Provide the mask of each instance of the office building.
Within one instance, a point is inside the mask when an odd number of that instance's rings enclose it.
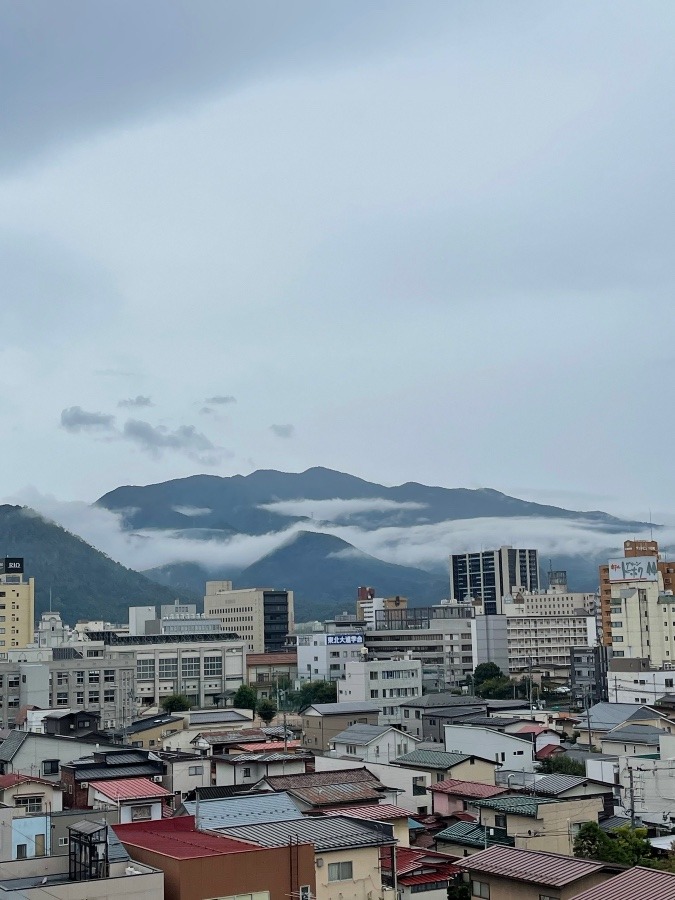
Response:
[[[378,660],[367,657],[361,659],[345,661],[343,677],[337,683],[337,702],[371,701],[381,706],[382,713],[379,718],[379,725],[394,725],[400,722],[399,706],[405,701],[422,695],[422,662],[414,658],[411,652],[406,655],[388,660]]]
[[[520,549],[502,545],[498,550],[491,550],[469,553],[453,554],[450,558],[450,599],[460,602],[482,601],[486,615],[502,613],[502,597],[521,591],[537,591],[540,586],[538,551],[533,549]]]
[[[208,618],[220,619],[224,631],[233,631],[240,635],[245,642],[247,651],[257,653],[282,651],[286,647],[286,635],[294,629],[293,591],[259,588],[234,590],[230,581],[208,581],[206,585],[206,594],[204,600],[204,615]]]
[[[344,678],[347,663],[362,659],[364,648],[364,632],[353,625],[349,630],[334,630],[297,635],[297,659],[298,677],[300,681],[329,681]],[[327,623],[325,627],[330,628],[332,623]]]
[[[34,579],[24,577],[24,560],[20,558],[5,558],[4,562],[0,562],[0,650],[13,648],[21,649],[34,641]]]
[[[375,597],[375,588],[369,587],[359,587],[357,592],[356,611],[356,617],[359,622],[363,622],[366,628],[374,628],[376,613],[386,609],[406,608],[408,601],[406,597],[397,596],[389,597]]]
[[[516,612],[506,615],[508,647],[508,664],[510,673],[522,673],[531,666],[553,670],[570,667],[572,661],[571,652],[574,647],[592,647],[596,642],[596,620],[594,615],[523,615]]]

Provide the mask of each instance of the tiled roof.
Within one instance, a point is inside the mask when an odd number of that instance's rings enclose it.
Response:
[[[646,868],[638,866],[630,869],[594,887],[574,896],[571,900],[650,900],[654,898],[660,900],[675,900],[675,874]]]
[[[468,754],[457,752],[447,752],[440,750],[432,750],[416,749],[416,750],[396,758],[393,763],[413,766],[417,765],[440,769],[448,769],[471,758],[472,754]]]
[[[565,752],[561,746],[557,744],[547,744],[535,753],[535,755],[537,760],[542,760],[547,759],[553,755]]]
[[[300,740],[290,740],[285,743],[282,739],[281,741],[255,742],[241,742],[242,749],[246,752],[270,752],[282,750],[286,748],[290,750],[300,747]],[[230,749],[236,749],[236,746]]]
[[[475,806],[493,809],[499,812],[514,814],[525,816],[536,817],[538,813],[538,807],[545,804],[558,803],[557,799],[548,797],[544,798],[530,795],[509,795],[505,796],[497,797],[487,799],[474,801]]]
[[[243,795],[215,800],[201,799],[203,795],[200,791],[199,816],[199,827],[212,829],[299,819],[303,816],[298,807],[287,793],[267,793]],[[183,808],[188,815],[196,815],[196,801],[184,801]]]
[[[113,829],[122,843],[128,846],[141,848],[175,859],[186,859],[212,856],[218,854],[248,852],[257,849],[257,845],[208,832],[195,830],[193,816],[182,816],[149,822],[114,825]]]
[[[363,723],[355,723],[336,735],[331,739],[331,743],[347,743],[362,746],[364,746],[391,730],[391,726],[370,725]]]
[[[540,725],[528,724],[516,730],[515,734],[529,734],[538,735],[547,732],[554,733],[558,734],[554,730]]]
[[[438,841],[482,848],[494,844],[505,844],[512,847],[515,842],[514,838],[508,836],[505,829],[490,828],[471,822],[459,821],[434,835]]]
[[[630,824],[630,819],[626,816],[622,816],[612,815],[598,822],[600,828],[606,832],[610,832],[615,829]]]
[[[274,665],[283,665],[285,664],[293,666],[297,664],[297,652],[271,652],[267,653],[254,653],[246,654],[246,663],[247,667],[255,666]]]
[[[296,838],[301,842],[313,843],[318,853],[336,849],[348,849],[369,846],[380,846],[396,843],[390,827],[379,823],[370,825],[356,821],[352,818],[335,816],[336,817],[305,817],[292,821],[285,821],[260,825],[243,826],[227,829],[228,835],[268,846],[287,846],[290,840]]]
[[[341,807],[337,809],[324,811],[322,815],[331,816],[342,815],[358,819],[376,821],[386,821],[399,818],[407,818],[409,814],[408,810],[391,804],[374,804],[351,807]]]
[[[0,776],[0,790],[2,790],[17,786],[18,784],[33,783],[48,785],[55,789],[60,790],[60,788],[54,783],[36,776],[31,776],[18,773],[11,773],[9,774]]]
[[[493,846],[462,860],[458,860],[457,865],[472,872],[490,874],[557,888],[561,888],[581,878],[601,870],[605,863],[544,852],[516,849],[503,846]],[[632,900],[636,900],[640,896],[648,895],[633,895]]]
[[[116,801],[133,799],[160,798],[171,796],[171,792],[147,778],[130,778],[126,779],[113,779],[101,781],[89,781],[90,787],[112,800]]]
[[[508,789],[503,787],[475,782],[453,779],[447,779],[436,783],[429,786],[428,790],[463,797],[484,799],[500,795],[506,793]]]
[[[396,856],[396,862],[397,874],[400,876],[412,873],[424,866],[443,866],[454,861],[454,858],[442,853],[426,849],[414,847],[397,847]],[[382,853],[381,866],[386,869],[391,870],[390,859],[388,853]]]
[[[554,796],[574,788],[585,784],[588,780],[585,776],[576,776],[556,774],[551,774],[535,781],[533,787],[536,794],[548,794]]]
[[[234,754],[218,755],[211,758],[227,764],[234,765],[239,765],[252,762],[285,762],[313,758],[310,753],[284,753],[283,750],[276,752],[245,752]]]
[[[343,803],[357,803],[361,801],[369,801],[377,803],[381,796],[381,792],[372,784],[365,782],[338,784],[309,787],[288,788],[291,795],[315,807],[331,806]]]
[[[361,782],[367,782],[380,786],[380,780],[364,767],[352,769],[345,769],[301,774],[268,776],[264,780],[268,785],[276,790],[286,790],[299,788],[316,787],[338,784],[353,784]]]

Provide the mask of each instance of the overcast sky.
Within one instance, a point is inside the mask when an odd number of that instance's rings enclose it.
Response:
[[[488,486],[531,499],[635,515],[666,515],[675,505],[670,392],[675,352],[674,167],[675,8],[671,2],[540,3],[467,0],[241,0],[118,0],[98,3],[9,0],[0,6],[0,89],[4,123],[0,154],[0,360],[3,462],[0,493],[8,497],[30,485],[64,499],[91,500],[120,484],[154,482],[204,471],[228,475],[265,467],[297,471],[321,464],[389,484],[411,480],[454,486]]]

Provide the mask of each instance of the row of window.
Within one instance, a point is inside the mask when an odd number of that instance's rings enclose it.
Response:
[[[178,658],[159,658],[156,669],[154,658],[138,659],[136,665],[137,679],[154,679],[156,670],[160,679],[176,679],[178,675]],[[201,669],[200,658],[196,657],[183,657],[181,665],[181,678],[199,678]],[[223,675],[222,656],[204,656],[203,673],[205,677],[215,677]]]

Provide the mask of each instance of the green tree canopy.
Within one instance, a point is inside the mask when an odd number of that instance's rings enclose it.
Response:
[[[645,828],[633,828],[628,824],[614,829],[611,836],[606,833],[594,822],[587,822],[580,829],[574,841],[574,855],[581,858],[617,863],[632,866],[655,867],[655,861]]]
[[[270,724],[277,712],[276,704],[272,700],[266,699],[262,699],[257,703],[256,712],[266,725]]]
[[[336,682],[318,681],[312,682],[305,682],[297,693],[294,698],[297,708],[302,709],[314,703],[329,703],[336,702],[337,698],[337,686]]]
[[[538,769],[539,773],[552,774],[560,774],[580,776],[585,776],[586,772],[584,763],[573,759],[563,753],[554,755],[543,761],[539,764]]]
[[[473,679],[474,691],[478,691],[481,685],[486,681],[504,677],[502,670],[493,662],[479,664],[474,670],[472,678]]]
[[[242,684],[235,693],[232,702],[233,707],[241,709],[249,709],[252,711],[256,710],[257,696],[256,691],[248,685]]]
[[[162,699],[161,706],[167,713],[171,713],[181,711],[186,711],[190,709],[191,705],[190,700],[184,695],[174,693]]]

